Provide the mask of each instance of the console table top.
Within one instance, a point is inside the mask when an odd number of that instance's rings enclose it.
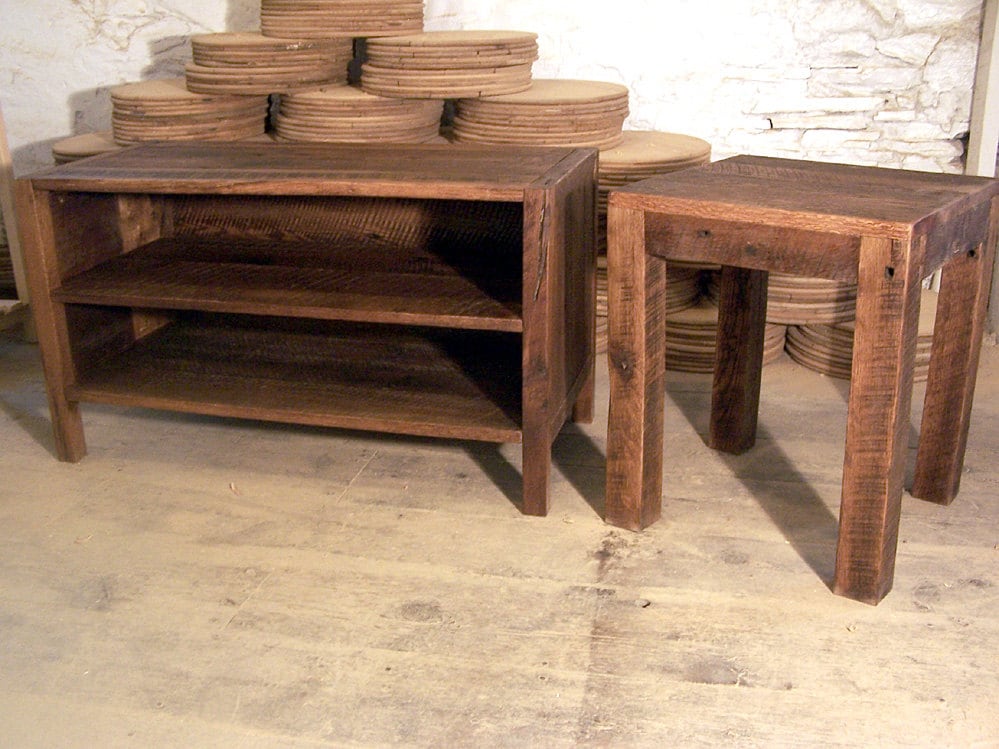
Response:
[[[520,200],[525,190],[533,186],[546,187],[593,153],[595,149],[442,145],[298,144],[170,142],[137,146],[44,170],[30,176],[34,188],[62,191],[159,192],[234,194],[260,194],[357,195],[510,200]]]

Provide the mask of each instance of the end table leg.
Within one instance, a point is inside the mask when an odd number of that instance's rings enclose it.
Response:
[[[995,254],[995,231],[984,244],[951,259],[943,268],[913,485],[911,492],[913,496],[942,504],[949,504],[959,491],[988,299],[989,286]]]
[[[608,317],[609,329],[608,352],[610,391],[607,450],[607,471],[605,505],[605,522],[637,531],[655,522],[660,517],[663,467],[663,415],[665,392],[665,261],[646,255],[644,237],[644,212],[611,206],[608,210]]]
[[[766,318],[768,273],[760,270],[723,266],[722,270],[719,303],[719,322],[717,335],[709,435],[709,447],[729,453],[738,454],[750,449],[755,443],[757,427]]]
[[[833,592],[871,604],[877,604],[892,588],[909,424],[916,330],[918,324],[922,246],[910,247],[906,242],[866,237],[861,242],[858,281],[857,314],[849,401],[838,544]]]
[[[590,424],[594,420],[595,402],[595,364],[591,364],[587,373],[579,394],[572,408],[571,418],[574,423]]]

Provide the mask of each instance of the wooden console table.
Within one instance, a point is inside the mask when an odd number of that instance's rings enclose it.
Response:
[[[596,150],[579,149],[163,143],[140,146],[47,170],[18,182],[18,198],[32,296],[58,455],[62,460],[77,461],[86,453],[79,403],[86,401],[404,434],[503,442],[523,442],[523,512],[546,514],[551,445],[566,419],[590,420],[593,412]]]
[[[909,424],[915,343],[922,279],[942,266],[942,278],[912,495],[947,504],[958,494],[996,242],[998,181],[981,178],[742,156],[626,186],[609,197],[609,334],[610,402],[606,512],[608,522],[635,529],[654,522],[660,514],[663,462],[665,264],[670,260],[695,260],[722,265],[718,340],[712,397],[709,445],[734,454],[750,448],[755,441],[769,270],[859,283],[834,592],[876,604],[892,586]]]

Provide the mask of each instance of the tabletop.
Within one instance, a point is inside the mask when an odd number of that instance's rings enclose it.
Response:
[[[51,168],[28,176],[36,189],[117,192],[169,191],[199,193],[333,195],[337,194],[402,195],[410,197],[521,200],[524,190],[545,181],[553,183],[595,153],[595,149],[446,145],[307,144],[166,142],[145,144]]]
[[[952,215],[959,215],[999,194],[999,180],[979,177],[744,155],[630,184],[611,193],[609,204],[621,207],[718,219],[730,219],[777,226],[807,226],[851,233],[907,234]]]

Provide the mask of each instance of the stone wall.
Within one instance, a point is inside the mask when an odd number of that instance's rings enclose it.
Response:
[[[969,114],[982,0],[731,0],[725,2],[630,0],[586,5],[567,14],[560,3],[531,0],[493,0],[489,1],[429,0],[427,24],[443,28],[462,25],[533,29],[541,34],[541,59],[535,68],[536,76],[590,78],[620,82],[630,87],[632,114],[626,126],[636,129],[660,129],[691,133],[712,141],[717,156],[743,152],[939,171],[960,171]]]
[[[542,56],[535,66],[535,76],[619,81],[631,89],[631,114],[625,127],[690,133],[711,141],[716,158],[741,152],[950,172],[962,171],[963,139],[967,131],[979,33],[982,0],[690,0],[617,0],[608,3],[566,3],[559,0],[426,0],[426,28],[505,28],[538,32]],[[0,33],[0,94],[18,174],[48,164],[50,143],[73,133],[110,127],[109,87],[126,81],[180,74],[191,51],[186,37],[200,32],[257,28],[259,0],[90,0],[31,0],[4,9]]]

